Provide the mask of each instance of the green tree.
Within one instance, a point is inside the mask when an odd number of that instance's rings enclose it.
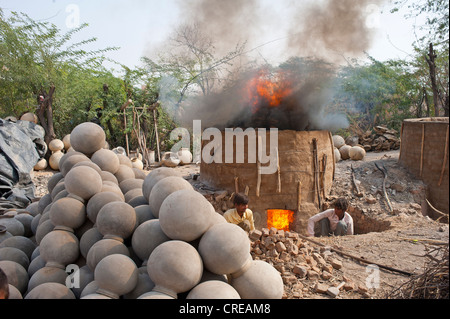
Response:
[[[44,22],[36,22],[23,13],[12,12],[10,17],[6,19],[0,9],[0,57],[1,73],[0,80],[2,113],[19,116],[26,111],[37,112],[40,124],[45,128],[45,140],[48,144],[56,136],[53,116],[54,112],[56,91],[63,86],[64,80],[68,80],[72,75],[74,68],[79,70],[100,69],[104,58],[103,53],[116,48],[108,48],[100,50],[90,51],[83,50],[83,46],[97,39],[92,38],[71,44],[72,35],[87,27],[87,23],[62,34],[55,25]]]

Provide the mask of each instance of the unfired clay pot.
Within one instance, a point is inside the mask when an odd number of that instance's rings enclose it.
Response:
[[[48,282],[39,285],[28,292],[24,299],[76,299],[74,293],[67,286],[60,283],[52,282]]]
[[[345,141],[343,137],[339,135],[333,135],[332,137],[333,143],[336,148],[341,149],[339,148],[345,144]]]
[[[64,149],[64,144],[62,140],[58,139],[54,139],[48,144],[48,148],[53,152],[60,151]]]
[[[134,289],[138,280],[138,271],[134,262],[127,256],[120,254],[114,254],[104,257],[98,264],[94,273],[94,278],[98,285],[97,293],[106,295],[112,298],[117,299],[121,296],[128,293]]]
[[[178,152],[177,154],[179,159],[180,159],[180,164],[183,165],[189,164],[192,162],[192,158],[193,156],[189,149],[190,148],[181,148]]]
[[[352,146],[346,144],[340,147],[342,148],[339,148],[339,151],[343,160],[346,160],[350,158],[349,152]]]
[[[211,227],[202,237],[199,244],[198,250],[202,258],[206,268],[210,271],[216,274],[231,274],[243,271],[248,265],[251,260],[250,249],[250,242],[247,233],[237,225],[229,223],[218,223]]]
[[[119,168],[115,174],[114,174],[117,179],[119,183],[119,184],[123,181],[127,180],[128,179],[133,179],[136,177],[132,168],[126,165],[120,163]]]
[[[110,238],[122,241],[130,236],[134,230],[136,225],[136,214],[133,207],[126,203],[116,201],[118,202],[111,202],[103,206],[100,210],[97,216],[96,223],[99,232],[103,234],[106,238]]]
[[[80,166],[78,167],[73,167],[66,175],[64,181],[65,187],[68,192],[84,200],[87,200],[97,193],[101,191],[103,185],[102,180],[100,176],[94,169],[87,166]]]
[[[364,158],[366,154],[365,150],[362,147],[358,146],[354,146],[349,149],[349,155],[351,159],[357,161],[355,160],[360,160],[364,159]]]
[[[143,262],[142,266],[146,266],[148,258],[155,248],[164,242],[171,240],[161,229],[160,224],[158,219],[153,219],[145,222],[138,226],[134,232],[132,238],[132,245],[133,249],[136,254]]]
[[[281,299],[284,291],[284,285],[280,274],[273,266],[266,262],[259,260],[253,260],[248,270],[238,277],[231,276],[232,278],[230,284],[234,287],[241,297],[243,299]]]
[[[90,122],[86,122],[78,125],[73,129],[70,135],[70,140],[71,146],[75,151],[79,151],[88,156],[90,156],[97,151],[105,146],[106,141],[106,137],[104,132],[102,128],[98,125],[94,123]]]
[[[179,190],[186,189],[193,190],[192,185],[183,178],[178,176],[170,176],[165,178],[164,178],[157,182],[152,189],[152,190],[148,199],[149,204],[154,216],[157,218],[159,217],[159,212],[161,205],[167,196]]]
[[[178,176],[178,175],[175,170],[165,167],[161,167],[151,171],[145,178],[144,181],[142,188],[143,188],[143,196],[148,199],[150,195],[152,189],[155,184],[163,178],[170,176]]]
[[[49,216],[52,223],[56,226],[62,226],[66,227],[70,231],[76,229],[81,226],[85,222],[86,216],[86,209],[84,204],[78,200],[70,197],[67,197],[56,200],[50,209]]]
[[[86,259],[89,251],[92,246],[97,242],[103,239],[103,235],[98,231],[97,227],[93,227],[91,228],[85,232],[83,234],[80,239],[80,252],[82,256]]]
[[[132,179],[127,179],[121,182],[119,185],[120,188],[123,193],[124,194],[125,194],[129,191],[137,188],[142,190],[142,186],[144,182],[142,179],[130,178]]]
[[[230,285],[222,281],[214,280],[209,280],[211,281],[206,281],[199,284],[192,289],[187,296],[186,299],[240,299],[238,292]]]
[[[0,260],[0,267],[6,275],[8,279],[8,283],[12,285],[18,289],[23,296],[27,290],[28,280],[29,280],[27,271],[23,266],[16,262],[8,260]]]
[[[177,239],[187,241],[192,241],[200,237],[211,226],[211,215],[215,213],[214,208],[210,202],[202,195],[193,189],[185,189],[174,192],[165,198],[161,206],[159,214],[160,225],[165,234],[172,239]]]
[[[65,270],[65,266],[76,261],[79,255],[79,241],[77,237],[71,232],[63,230],[59,230],[57,226],[55,229],[47,234],[41,241],[39,246],[40,248],[40,254],[46,262],[46,266],[51,267],[57,267]]]
[[[91,157],[91,161],[98,165],[103,171],[107,171],[113,174],[115,174],[119,168],[120,163],[118,158],[116,154],[112,151],[107,149],[102,148],[95,152]]]
[[[147,269],[149,275],[151,279],[155,284],[153,290],[170,296],[176,298],[178,294],[189,290],[199,283],[203,270],[203,265],[202,260],[196,249],[186,242],[177,240],[171,240],[161,244],[153,250],[148,260]]]
[[[59,171],[64,175],[62,176],[66,176],[69,171],[71,170],[74,165],[80,162],[89,160],[89,158],[85,155],[81,153],[76,152],[74,153],[67,153],[60,158],[59,163]]]
[[[88,217],[90,221],[95,224],[96,222],[97,217],[98,213],[103,206],[111,202],[119,201],[123,202],[123,200],[117,193],[111,192],[100,192],[91,197],[88,202],[86,206],[86,212]]]
[[[121,242],[117,240],[104,238],[94,243],[87,253],[86,263],[93,272],[96,268],[97,264],[105,257],[114,254],[122,254],[129,257],[129,251],[127,247]]]

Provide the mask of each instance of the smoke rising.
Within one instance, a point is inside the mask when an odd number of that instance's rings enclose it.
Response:
[[[366,22],[372,12],[368,11],[369,5],[380,4],[385,0],[343,0],[293,1],[273,3],[259,0],[199,0],[183,1],[179,0],[179,5],[183,14],[180,23],[194,23],[210,37],[214,47],[214,53],[218,56],[223,56],[234,49],[238,43],[247,42],[247,53],[255,53],[260,57],[270,53],[269,58],[273,58],[272,54],[285,58],[293,56],[302,58],[287,60],[276,70],[271,72],[281,72],[293,87],[291,93],[284,97],[282,102],[277,108],[270,108],[261,101],[256,112],[252,112],[245,88],[262,68],[256,68],[240,72],[231,84],[207,95],[186,96],[182,104],[163,103],[178,122],[186,127],[195,119],[201,119],[204,126],[221,128],[228,127],[274,127],[297,130],[320,129],[336,130],[347,126],[347,121],[344,115],[330,113],[326,107],[333,98],[334,69],[331,64],[345,63],[345,59],[362,57],[365,50],[369,49],[375,30]],[[257,45],[274,40],[266,37],[269,31],[273,34],[278,34],[280,40],[273,43],[271,51],[253,50]],[[173,79],[164,81],[169,84]],[[272,7],[277,5],[285,8]]]

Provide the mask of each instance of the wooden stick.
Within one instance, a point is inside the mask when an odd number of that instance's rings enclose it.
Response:
[[[389,199],[386,189],[386,185],[387,171],[383,164],[383,168],[382,168],[375,162],[376,167],[382,172],[384,177],[383,182],[383,190],[384,196],[388,205],[390,213],[391,212],[393,211],[392,206]]]
[[[258,154],[256,164],[257,162],[257,177],[256,196],[259,197],[260,195],[261,177],[261,168],[260,157],[262,153],[262,140],[261,136],[258,136],[258,143],[257,148]]]
[[[420,177],[422,176],[423,166],[423,161],[424,145],[424,134],[425,126],[426,125],[422,124],[422,131],[421,146],[420,163],[420,171],[419,175]]]
[[[297,190],[297,212],[301,211],[300,210],[301,204],[301,181],[298,181],[297,186],[298,187]]]
[[[278,147],[276,148],[277,162],[277,193],[281,193],[281,182],[280,167],[279,158]]]
[[[246,185],[245,190],[244,192],[247,197],[249,192],[249,187],[250,186]]]
[[[158,162],[162,161],[161,160],[160,156],[159,139],[158,129],[157,125],[156,112],[156,108],[157,107],[153,108],[153,115],[155,130],[156,142],[157,150],[157,154]]]
[[[236,194],[239,193],[238,181],[238,177],[236,176],[234,177],[235,187],[235,192]]]
[[[126,143],[126,147],[127,157],[129,154],[129,146],[128,135],[127,131],[125,135]],[[123,110],[124,121],[125,131],[127,130],[127,126],[126,111],[126,106]]]
[[[314,171],[315,191],[317,195],[318,199],[319,210],[322,206],[320,191],[319,180],[319,175],[318,177],[319,171],[318,158],[317,139],[315,138],[312,139],[313,145],[313,153]]]
[[[356,180],[354,172],[353,164],[351,164],[351,172],[352,182],[355,188],[357,193],[355,194],[359,197],[361,197],[362,193],[360,191],[358,186],[356,182]]]
[[[326,198],[325,183],[325,178],[327,162],[327,156],[328,155],[324,154],[322,160],[323,169],[322,174],[322,186],[323,198]]]
[[[445,217],[448,217],[448,215],[440,211],[433,206],[428,200],[428,199],[425,198],[425,199],[427,203],[433,210],[434,211],[439,214],[442,215],[435,221],[439,221],[441,218]]]
[[[387,266],[371,261],[349,254],[337,249],[331,247],[330,250],[335,252],[341,255],[346,256],[364,263],[370,264],[374,264],[381,268],[400,273],[408,276],[412,276],[412,273],[397,269]],[[300,238],[311,242],[317,245],[324,247],[325,245],[300,234],[298,234]]]
[[[444,173],[447,160],[448,147],[449,133],[449,127],[447,124],[446,138],[445,145],[444,156],[443,163],[441,171],[440,178],[438,184],[439,187],[441,185]]]

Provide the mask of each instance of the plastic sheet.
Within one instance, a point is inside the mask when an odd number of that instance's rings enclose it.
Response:
[[[38,160],[44,156],[47,150],[44,138],[45,131],[42,127],[34,123],[27,121],[21,121],[13,122],[0,119],[0,207],[9,207],[13,206],[18,207],[26,207],[35,196],[35,188],[30,174]]]

